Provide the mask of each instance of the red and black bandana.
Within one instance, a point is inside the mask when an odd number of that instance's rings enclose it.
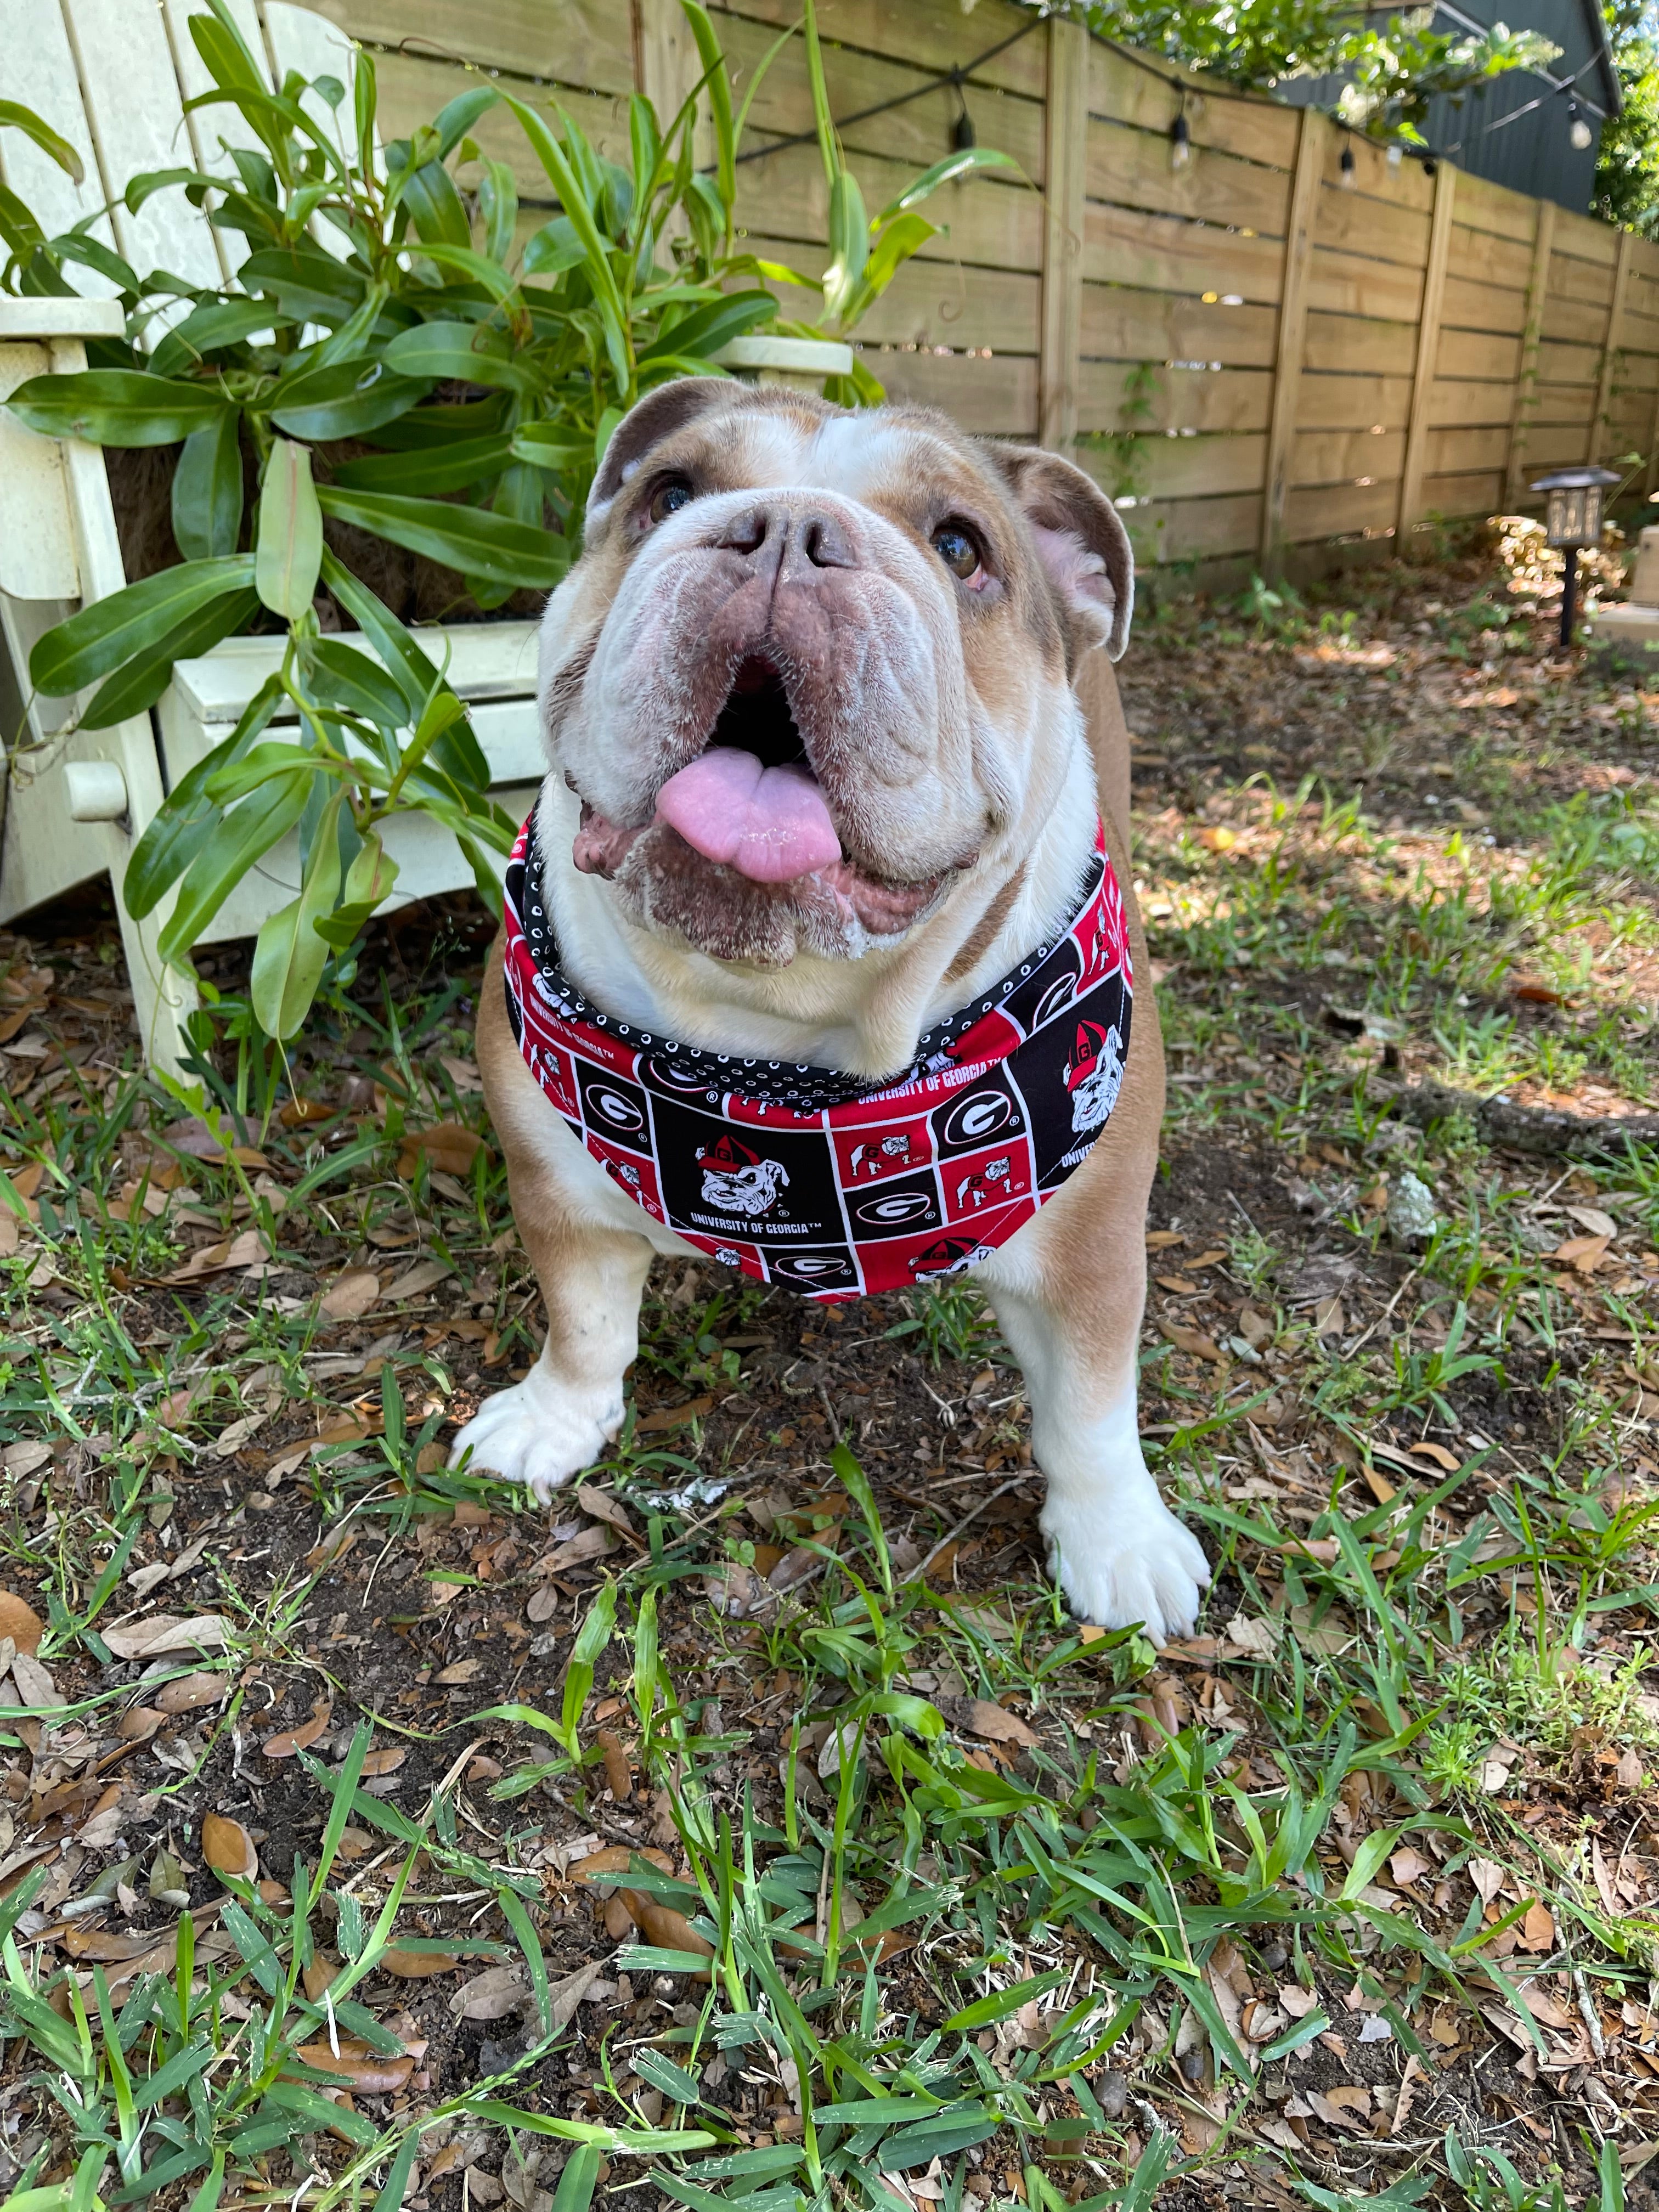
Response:
[[[1118,1097],[1129,1042],[1133,978],[1123,900],[1098,824],[1089,876],[1071,922],[991,990],[923,1036],[909,1070],[878,1085],[828,1069],[709,1053],[629,1026],[595,1009],[564,975],[542,890],[543,870],[532,816],[518,840],[505,878],[505,975],[508,1014],[531,1073],[586,1149],[644,1210],[696,1248],[750,1275],[825,1301],[912,1285],[966,1270],[1009,1239],[1088,1156]]]

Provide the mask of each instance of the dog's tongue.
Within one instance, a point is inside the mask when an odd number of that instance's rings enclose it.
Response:
[[[732,866],[753,881],[785,882],[835,863],[842,856],[841,845],[817,780],[805,766],[764,767],[754,755],[726,747],[712,747],[665,784],[657,797],[658,813],[695,849],[710,860]]]

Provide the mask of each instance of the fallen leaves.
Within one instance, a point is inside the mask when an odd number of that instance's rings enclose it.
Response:
[[[319,1698],[313,1704],[311,1721],[296,1729],[276,1733],[264,1740],[262,1748],[266,1757],[278,1760],[292,1758],[301,1750],[310,1747],[327,1730],[331,1717],[331,1702],[326,1698]]]
[[[379,1275],[369,1270],[352,1270],[337,1276],[319,1301],[319,1315],[337,1323],[361,1318],[377,1303],[380,1296]]]
[[[204,1818],[201,1834],[202,1854],[206,1863],[225,1879],[252,1882],[258,1879],[258,1863],[257,1850],[246,1828],[232,1817],[211,1812]]]
[[[172,1286],[194,1282],[211,1274],[260,1266],[268,1256],[268,1248],[263,1232],[254,1227],[204,1246],[191,1255],[186,1261],[161,1279]]]
[[[33,1659],[37,1655],[45,1631],[45,1624],[25,1600],[14,1593],[0,1591],[0,1639],[9,1638],[16,1652]]]
[[[299,2045],[295,2054],[310,2069],[345,2081],[355,2092],[366,2094],[388,2094],[404,2087],[416,2063],[416,2052],[406,2048],[404,2054],[395,2057],[371,2051],[368,2045],[356,2038],[340,2035],[337,2048],[325,2040]],[[423,2055],[425,2045],[421,2043],[417,2051]]]
[[[431,1170],[462,1177],[470,1172],[475,1159],[481,1152],[489,1158],[495,1157],[480,1136],[458,1122],[446,1121],[423,1129],[405,1131],[396,1170],[402,1180],[412,1181],[423,1158]]]
[[[99,1633],[114,1657],[125,1660],[148,1660],[177,1651],[211,1652],[225,1650],[228,1643],[228,1625],[222,1615],[201,1615],[185,1618],[160,1614],[125,1627],[101,1628]]]

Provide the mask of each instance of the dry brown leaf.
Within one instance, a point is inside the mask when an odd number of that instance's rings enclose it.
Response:
[[[226,1878],[252,1881],[258,1878],[258,1854],[247,1829],[238,1820],[216,1813],[209,1813],[202,1821],[201,1846],[204,1860],[217,1873]]]
[[[1550,1910],[1540,1901],[1534,1900],[1524,1917],[1522,1930],[1524,1945],[1527,1952],[1541,1954],[1553,1951],[1556,1941],[1555,1922]]]
[[[704,1395],[674,1407],[657,1408],[635,1422],[635,1433],[660,1431],[706,1416],[712,1409],[714,1401],[711,1395]]]
[[[1025,1721],[994,1702],[982,1699],[970,1700],[962,1716],[962,1725],[970,1733],[987,1741],[1030,1747],[1037,1745],[1038,1738]]]
[[[596,1741],[602,1753],[608,1784],[614,1801],[619,1804],[630,1802],[633,1792],[633,1770],[621,1741],[612,1730],[602,1728],[597,1732]]]
[[[337,1276],[319,1302],[319,1313],[334,1322],[344,1322],[362,1317],[377,1303],[380,1294],[379,1277],[373,1270],[350,1270]]]
[[[228,1625],[222,1616],[206,1614],[187,1618],[158,1614],[124,1627],[100,1627],[99,1633],[112,1655],[122,1660],[150,1659],[173,1652],[204,1652],[225,1650],[228,1642]],[[157,1701],[167,1711],[164,1692]]]
[[[329,1726],[331,1717],[331,1703],[326,1698],[313,1701],[311,1721],[294,1729],[276,1733],[264,1741],[262,1747],[266,1756],[274,1759],[284,1759],[313,1745]]]
[[[314,2003],[341,1972],[340,1962],[325,1953],[315,1952],[310,1963],[302,1969],[302,1981],[307,1997]]]
[[[165,1724],[168,1716],[159,1709],[141,1705],[131,1708],[123,1715],[117,1729],[118,1736],[123,1742],[146,1741]]]
[[[384,1954],[380,1962],[381,1971],[400,1979],[429,1978],[453,1970],[460,1962],[455,1954],[438,1951],[418,1952],[392,1947]]]
[[[1413,1444],[1407,1448],[1411,1455],[1426,1459],[1448,1472],[1457,1472],[1462,1462],[1443,1446],[1430,1441],[1423,1441]]]
[[[1466,1870],[1483,1904],[1491,1905],[1496,1899],[1506,1879],[1505,1869],[1497,1863],[1478,1856],[1472,1856],[1467,1863]]]
[[[1184,1233],[1166,1230],[1147,1231],[1145,1241],[1147,1250],[1160,1250],[1184,1244],[1186,1238]]]
[[[432,1170],[463,1177],[471,1170],[474,1159],[481,1150],[493,1158],[481,1137],[458,1122],[446,1121],[422,1130],[404,1132],[397,1173],[404,1180],[412,1180],[422,1155]]]
[[[608,1845],[572,1863],[568,1869],[569,1878],[590,1883],[616,1884],[624,1881],[636,1857],[665,1874],[672,1874],[672,1862],[664,1851],[652,1848],[642,1849],[626,1845]]]
[[[398,1771],[405,1762],[408,1755],[406,1747],[398,1745],[370,1751],[365,1757],[361,1771],[365,1777],[373,1778],[387,1775]]]
[[[179,1285],[195,1281],[209,1274],[255,1266],[269,1256],[262,1231],[256,1228],[244,1231],[234,1237],[219,1240],[195,1251],[185,1262],[161,1279],[167,1285]]]
[[[591,1484],[580,1483],[574,1492],[574,1501],[580,1509],[592,1517],[605,1523],[638,1547],[641,1540],[631,1520],[620,1503],[609,1493]]]
[[[1612,1217],[1601,1209],[1582,1205],[1568,1205],[1562,1210],[1593,1238],[1612,1241],[1616,1238],[1618,1232],[1617,1224]]]
[[[1411,1846],[1404,1846],[1391,1856],[1389,1865],[1395,1882],[1402,1887],[1435,1871],[1435,1863]]]
[[[25,1600],[14,1593],[0,1590],[0,1638],[9,1638],[17,1651],[31,1658],[36,1656],[45,1632],[45,1624]]]
[[[603,1522],[583,1528],[577,1535],[556,1547],[538,1563],[539,1571],[545,1574],[555,1574],[607,1555],[617,1548],[617,1539],[613,1531]]]
[[[453,2017],[484,2021],[496,2021],[523,2010],[529,2002],[531,1993],[520,1967],[500,1965],[487,1969],[455,1991],[448,2002]]]
[[[1595,1237],[1586,1236],[1566,1240],[1551,1255],[1557,1261],[1570,1266],[1574,1271],[1587,1274],[1595,1272],[1610,1247],[1611,1240],[1607,1236]]]
[[[1158,1326],[1162,1335],[1178,1350],[1218,1364],[1226,1364],[1226,1356],[1209,1336],[1202,1332],[1160,1320]]]
[[[341,2036],[337,2053],[326,2039],[298,2046],[296,2055],[309,2068],[347,2081],[354,2090],[368,2094],[386,2094],[404,2087],[414,2067],[414,2058],[408,2055],[394,2057],[370,2051],[368,2046],[356,2039]]]
[[[172,1717],[221,1702],[229,1691],[232,1680],[228,1675],[198,1670],[167,1683],[156,1695],[155,1703],[161,1713]]]
[[[475,1680],[483,1669],[483,1662],[476,1658],[470,1658],[450,1664],[440,1670],[433,1678],[435,1684],[446,1686],[459,1686],[469,1683]]]
[[[714,1947],[693,1929],[684,1915],[636,1892],[628,1890],[623,1893],[636,1924],[651,1945],[712,1959]],[[709,1980],[710,1970],[706,1966],[693,1974],[692,1979]]]
[[[1277,2007],[1291,2018],[1300,2020],[1314,2010],[1319,2002],[1316,1994],[1304,1989],[1297,1983],[1279,1985],[1276,1996]]]
[[[418,1262],[392,1281],[384,1291],[384,1303],[393,1304],[422,1295],[454,1273],[453,1265],[434,1260],[425,1260]]]
[[[1337,2085],[1322,2093],[1310,2088],[1305,2093],[1315,2114],[1328,2124],[1354,2132],[1368,2131],[1370,2109],[1370,2092],[1359,2085]]]

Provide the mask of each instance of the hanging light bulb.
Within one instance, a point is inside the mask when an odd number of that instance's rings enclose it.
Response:
[[[1350,191],[1357,189],[1357,161],[1352,144],[1345,136],[1340,160],[1340,181],[1342,187]]]
[[[1577,100],[1570,100],[1568,105],[1570,143],[1577,150],[1582,152],[1589,149],[1593,143],[1594,133],[1590,125],[1580,112]]]
[[[1389,144],[1386,155],[1388,165],[1390,168],[1396,169],[1401,166],[1402,156],[1402,149],[1398,143]]]
[[[1183,106],[1174,119],[1170,131],[1171,170],[1182,171],[1190,162],[1192,151],[1189,130]]]

